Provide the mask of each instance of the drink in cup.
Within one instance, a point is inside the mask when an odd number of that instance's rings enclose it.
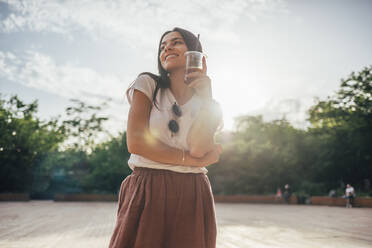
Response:
[[[196,51],[187,51],[186,53],[185,51],[186,61],[186,69],[184,78],[184,82],[187,84],[189,84],[192,82],[192,78],[188,78],[188,74],[192,72],[198,71],[202,71],[203,67],[203,62],[202,62],[204,55],[206,58],[206,55],[200,52]]]

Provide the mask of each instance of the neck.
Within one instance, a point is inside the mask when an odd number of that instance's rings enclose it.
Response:
[[[172,71],[169,76],[171,83],[170,89],[175,98],[178,103],[178,104],[182,105],[186,102],[191,98],[193,94],[193,90],[187,86],[188,85],[184,83],[184,78],[185,70],[183,69],[179,69],[181,70]]]

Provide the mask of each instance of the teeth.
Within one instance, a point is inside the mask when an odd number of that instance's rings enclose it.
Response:
[[[168,55],[166,59],[170,58],[171,57],[176,57],[178,55]]]

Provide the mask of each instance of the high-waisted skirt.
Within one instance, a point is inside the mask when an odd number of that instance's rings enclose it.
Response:
[[[122,182],[119,195],[116,225],[109,244],[109,248],[215,248],[217,231],[215,213],[214,202],[210,184],[208,177],[202,173],[180,173],[167,170],[153,169],[136,167],[133,173]]]

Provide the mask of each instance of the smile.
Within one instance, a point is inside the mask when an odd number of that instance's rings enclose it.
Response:
[[[174,54],[170,54],[166,56],[165,59],[166,60],[170,58],[174,58],[178,56],[179,55]]]

